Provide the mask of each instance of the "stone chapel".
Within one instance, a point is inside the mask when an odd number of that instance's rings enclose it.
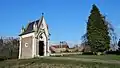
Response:
[[[20,36],[20,40],[19,53],[19,59],[31,58],[43,56],[49,56],[49,38],[50,34],[48,29],[48,25],[47,25],[44,17],[42,13],[42,17],[40,19],[27,23],[29,24],[25,27],[26,28],[22,27],[21,32],[19,36]]]

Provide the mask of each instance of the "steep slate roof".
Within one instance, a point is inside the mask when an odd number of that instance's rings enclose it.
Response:
[[[23,35],[34,32],[33,29],[34,24],[36,23],[38,26],[39,20],[35,20],[37,21],[30,22],[25,29],[25,31],[21,34],[19,36]]]
[[[41,19],[34,21],[29,23],[27,27],[26,26],[25,31],[21,34],[19,36],[23,35],[34,32],[33,27],[35,23],[37,24],[37,28],[39,28],[42,23],[44,16],[42,16]],[[48,25],[46,23],[47,28],[48,30]]]

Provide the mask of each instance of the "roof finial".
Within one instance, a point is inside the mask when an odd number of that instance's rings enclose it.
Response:
[[[44,16],[44,13],[42,13],[42,16]]]

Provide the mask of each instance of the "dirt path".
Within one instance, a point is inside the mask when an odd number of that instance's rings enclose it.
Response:
[[[50,59],[63,60],[74,60],[78,61],[91,62],[97,62],[102,63],[115,64],[120,64],[120,61],[114,60],[105,60],[95,59],[91,59],[81,58],[77,58],[65,57],[45,57],[43,58]]]

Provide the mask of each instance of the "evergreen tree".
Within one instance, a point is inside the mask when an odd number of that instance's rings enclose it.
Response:
[[[119,38],[118,45],[118,49],[120,52],[120,40]]]
[[[97,51],[102,52],[109,49],[110,41],[109,32],[108,31],[108,27],[106,23],[105,19],[101,14],[99,10],[95,4],[92,6],[92,8],[91,13],[88,19],[87,28],[87,38],[88,44],[91,48],[91,51],[95,52],[99,52]]]

